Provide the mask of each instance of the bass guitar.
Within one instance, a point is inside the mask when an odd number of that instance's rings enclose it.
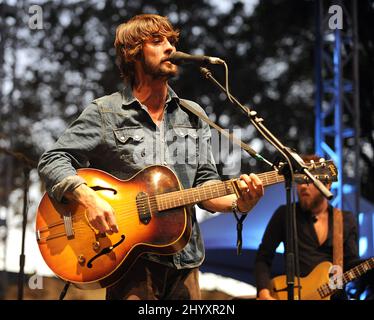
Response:
[[[299,296],[297,279],[295,277],[295,285],[294,294],[295,300],[329,300],[332,294],[338,290],[337,285],[334,280],[329,278],[331,268],[333,267],[332,263],[327,261],[319,264],[305,277],[300,277],[300,296]],[[344,285],[349,282],[354,280],[361,276],[365,273],[374,268],[374,256],[346,272],[341,277],[341,284]],[[286,300],[288,299],[286,276],[284,275],[273,278],[271,286],[272,285],[271,296],[279,300]]]

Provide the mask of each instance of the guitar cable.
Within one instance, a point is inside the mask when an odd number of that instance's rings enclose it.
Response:
[[[71,283],[70,282],[66,282],[66,283],[63,289],[60,294],[59,299],[59,300],[63,300],[66,294]]]

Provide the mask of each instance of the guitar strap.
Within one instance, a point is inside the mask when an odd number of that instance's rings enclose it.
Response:
[[[218,131],[234,143],[238,145],[243,149],[252,154],[257,154],[257,152],[253,150],[250,146],[227,132],[222,128],[216,124],[205,115],[197,110],[190,104],[184,99],[180,99],[179,102],[181,106],[182,106],[200,118]],[[242,246],[242,227],[244,219],[247,217],[247,214],[244,214],[239,218],[234,211],[235,217],[237,221],[237,254],[240,255]]]
[[[180,98],[179,102],[182,106],[203,120],[222,134],[234,143],[238,145],[249,153],[252,154],[257,154],[257,152],[250,147],[250,146],[226,131],[211,120],[204,114],[200,112],[197,110],[185,100]]]
[[[333,212],[333,265],[342,267],[341,271],[342,269],[343,271],[343,216],[342,211],[334,207]]]

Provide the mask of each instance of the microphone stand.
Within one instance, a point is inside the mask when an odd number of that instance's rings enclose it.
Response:
[[[24,166],[23,170],[24,176],[24,186],[23,193],[24,191],[23,204],[23,209],[22,232],[22,241],[20,259],[20,268],[18,280],[18,300],[23,300],[24,284],[24,277],[25,255],[24,253],[25,249],[25,237],[27,222],[27,207],[28,197],[29,181],[29,176],[31,168],[27,166]]]
[[[10,155],[16,159],[21,161],[23,164],[24,183],[23,190],[23,211],[22,218],[23,216],[22,223],[22,239],[20,259],[19,262],[20,266],[20,270],[18,276],[18,294],[17,296],[18,300],[23,300],[24,284],[24,277],[25,255],[24,253],[25,249],[25,237],[27,222],[27,208],[28,196],[29,184],[30,180],[29,178],[31,169],[35,168],[37,166],[36,162],[31,160],[24,155],[18,152],[14,152],[1,147],[0,146],[0,151]]]
[[[257,112],[252,110],[248,107],[244,106],[221,85],[212,75],[211,71],[204,67],[200,67],[201,72],[205,78],[210,80],[222,90],[229,98],[229,100],[245,114],[253,125],[267,141],[275,147],[281,154],[287,163],[287,166],[280,167],[278,171],[285,177],[285,183],[287,207],[287,221],[286,228],[287,232],[286,255],[286,273],[288,300],[294,300],[295,262],[298,267],[298,257],[295,257],[295,246],[297,247],[295,236],[295,227],[294,222],[296,219],[295,208],[291,203],[291,191],[294,172],[298,172],[306,175],[319,191],[329,200],[333,197],[333,194],[318,180],[311,174],[298,154],[293,151],[289,148],[285,146],[267,129],[263,123],[264,119],[257,117]]]

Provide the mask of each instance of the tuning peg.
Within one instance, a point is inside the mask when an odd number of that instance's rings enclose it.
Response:
[[[325,167],[326,165],[326,159],[322,158],[321,157],[319,161],[322,167]]]
[[[316,166],[314,160],[310,160],[310,164],[309,162],[310,166],[310,170],[311,168],[312,170],[316,168]]]

